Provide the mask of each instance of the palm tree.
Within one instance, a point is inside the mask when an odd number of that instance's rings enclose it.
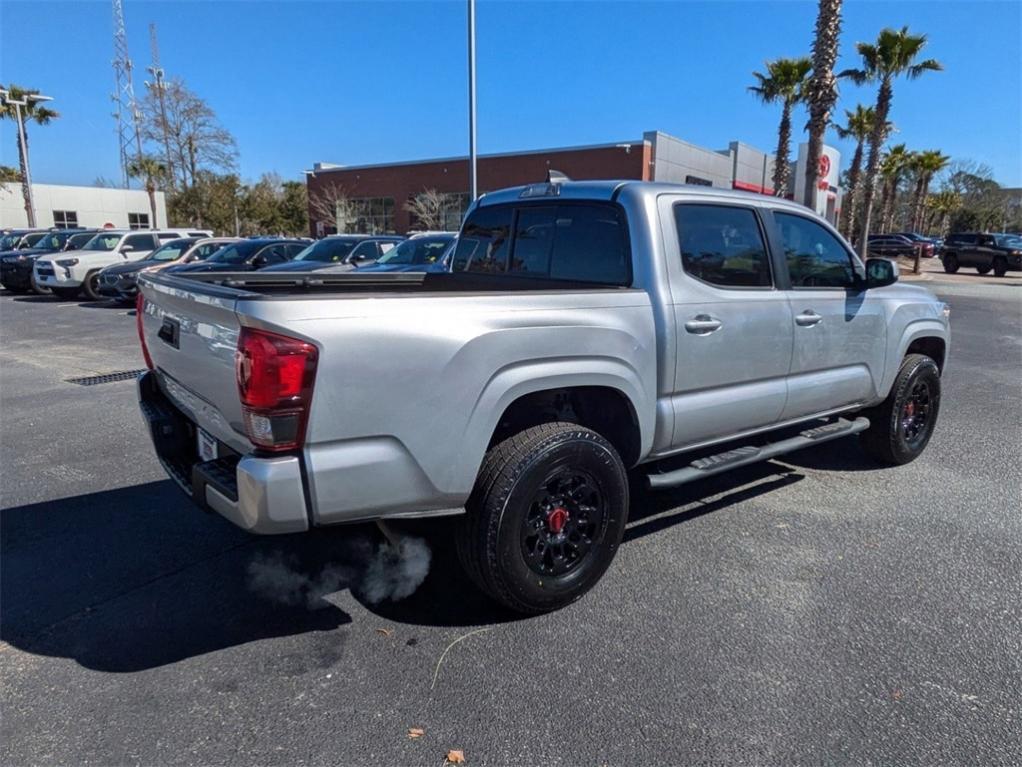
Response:
[[[873,108],[857,105],[854,112],[845,110],[846,126],[836,126],[837,135],[842,139],[855,138],[856,146],[848,174],[848,186],[847,199],[842,211],[842,231],[847,238],[852,236],[853,222],[857,221],[856,213],[861,195],[860,177],[865,143],[872,132],[875,113]],[[888,131],[893,127],[889,122]]]
[[[879,82],[873,130],[870,140],[863,199],[861,235],[859,245],[861,255],[865,259],[877,175],[879,168],[881,151],[887,135],[886,129],[893,95],[893,82],[901,74],[913,80],[927,71],[939,71],[944,67],[935,59],[927,59],[918,63],[913,63],[927,43],[926,35],[910,35],[907,27],[902,27],[899,32],[887,27],[881,31],[875,43],[857,43],[857,50],[862,58],[863,65],[862,69],[850,69],[840,73],[839,77],[847,77],[859,85],[874,82]]]
[[[926,205],[940,217],[939,236],[945,239],[949,233],[950,215],[960,208],[962,203],[961,196],[953,190],[946,189],[931,195],[927,198]]]
[[[766,62],[767,74],[754,71],[753,75],[758,81],[757,85],[748,87],[750,91],[755,94],[765,103],[782,102],[782,113],[778,135],[778,144],[772,181],[775,195],[782,196],[786,194],[788,184],[789,164],[788,158],[791,132],[791,111],[793,106],[803,99],[803,91],[812,65],[808,57],[793,59],[784,58]]]
[[[922,229],[925,210],[925,205],[929,191],[929,187],[935,174],[944,169],[950,161],[950,157],[942,154],[939,150],[927,150],[918,153],[914,159],[913,168],[916,173],[916,184],[912,209],[911,228],[913,232]]]
[[[26,105],[20,107],[24,130],[24,147],[23,147],[16,128],[15,132],[18,149],[20,176],[24,205],[29,225],[34,225],[34,217],[30,200],[30,191],[28,187],[27,165],[28,139],[28,124],[46,125],[60,116],[58,112],[41,105],[41,102],[32,100],[31,96],[41,93],[38,89],[31,89],[12,84],[6,87],[12,100],[26,100]],[[17,108],[5,98],[0,105],[0,119],[17,120]]]
[[[837,59],[841,20],[842,0],[819,0],[812,54],[812,75],[806,88],[805,99],[810,117],[803,204],[811,208],[815,208],[817,179],[825,132],[838,95],[837,80],[832,69]]]
[[[880,166],[881,190],[879,232],[889,232],[893,228],[894,206],[897,197],[898,189],[904,174],[915,162],[916,154],[908,150],[905,144],[900,144],[890,148],[884,156]]]
[[[128,177],[143,179],[146,191],[149,198],[151,214],[151,228],[157,228],[157,216],[156,195],[157,181],[167,178],[167,169],[165,164],[155,157],[142,155],[130,162],[127,168]]]

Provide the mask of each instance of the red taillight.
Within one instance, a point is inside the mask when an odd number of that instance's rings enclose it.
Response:
[[[311,343],[269,332],[245,327],[241,329],[235,360],[236,376],[243,413],[246,432],[253,443],[265,449],[279,451],[297,449],[303,444],[306,424],[318,357],[318,349]]]
[[[145,306],[145,299],[141,291],[137,294],[136,305],[136,325],[142,352],[146,365],[150,370],[155,369],[148,350],[144,335],[144,322],[143,322]]]

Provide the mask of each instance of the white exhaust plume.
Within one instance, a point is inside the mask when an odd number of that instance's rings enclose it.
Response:
[[[384,542],[375,545],[363,538],[352,542],[350,558],[346,561],[330,564],[314,575],[302,571],[295,556],[275,552],[269,555],[259,555],[248,564],[248,586],[251,591],[276,603],[294,606],[303,605],[309,609],[319,609],[327,605],[323,597],[346,588],[371,604],[377,604],[387,599],[398,601],[411,595],[421,585],[429,571],[431,552],[424,539],[403,536],[394,543]]]

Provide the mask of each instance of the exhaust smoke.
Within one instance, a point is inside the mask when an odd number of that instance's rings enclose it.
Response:
[[[375,543],[362,536],[349,542],[341,561],[327,564],[316,574],[302,570],[297,556],[280,552],[256,556],[247,567],[247,587],[254,593],[278,604],[318,609],[328,606],[323,597],[346,588],[372,605],[387,600],[397,601],[408,597],[416,591],[428,575],[431,559],[431,551],[425,541],[419,538],[402,536],[390,541]]]

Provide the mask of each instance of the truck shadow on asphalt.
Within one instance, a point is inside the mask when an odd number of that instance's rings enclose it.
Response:
[[[282,601],[253,588],[250,570],[254,562],[269,559],[291,562],[300,576],[313,579],[342,562],[354,539],[375,541],[375,527],[364,525],[323,530],[313,534],[264,538],[250,536],[219,517],[196,510],[168,480],[0,510],[0,639],[31,654],[70,658],[90,669],[119,673],[149,669],[263,639],[311,634],[311,648],[301,654],[303,667],[329,668],[343,655],[350,615],[328,594],[307,593],[299,600]],[[460,571],[451,540],[452,519],[402,523],[398,532],[425,538],[432,550],[431,572],[410,598],[369,604],[352,585],[352,594],[372,614],[398,623],[426,626],[477,626],[517,620],[521,617],[499,608],[474,589]],[[788,467],[766,462],[657,495],[641,494],[634,499],[624,545],[711,512],[718,511],[801,480],[803,475]]]

